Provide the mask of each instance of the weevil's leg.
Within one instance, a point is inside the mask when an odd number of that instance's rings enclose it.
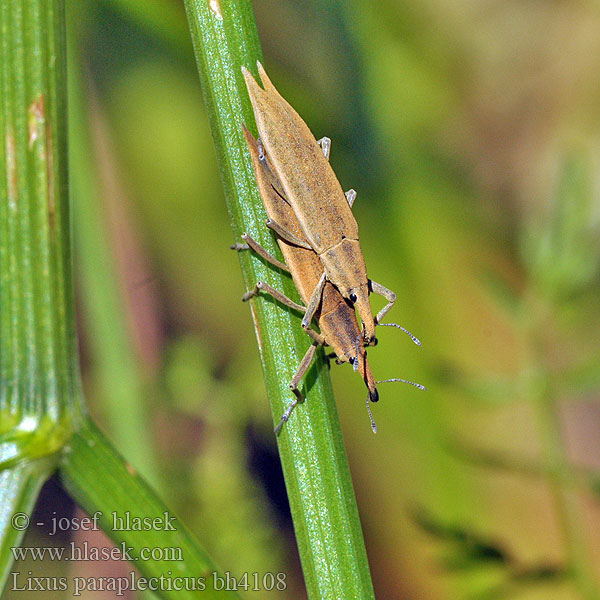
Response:
[[[357,192],[353,189],[351,189],[346,192],[345,193],[346,198],[350,207],[351,208],[352,208],[357,195]]]
[[[290,299],[281,292],[261,281],[258,281],[252,290],[248,292],[242,297],[242,301],[246,302],[252,298],[258,296],[260,291],[264,291],[283,304],[301,313],[306,313],[306,308],[296,303]],[[319,345],[327,345],[325,338],[319,333],[310,327],[305,329],[306,333]]]
[[[392,307],[396,300],[396,294],[375,281],[369,280],[369,288],[372,292],[382,296],[388,301],[388,304],[381,309],[377,315],[374,320],[376,325],[381,322],[382,319],[385,315]]]
[[[335,352],[331,352],[333,353],[326,354],[324,358],[325,358],[326,363],[329,370],[331,369],[331,361],[332,359],[336,359],[336,364],[337,362],[337,356]]]
[[[266,225],[276,233],[280,238],[289,243],[303,248],[312,250],[313,249],[308,243],[301,240],[288,230],[286,229],[271,218],[266,219]]]
[[[326,137],[322,137],[321,139],[317,141],[317,142],[321,148],[326,159],[329,160],[331,145],[331,139]]]
[[[289,385],[291,390],[297,395],[299,394],[298,387],[301,379],[305,375],[309,368],[312,362],[317,348],[320,344],[315,341],[309,347],[302,360],[299,365],[296,373],[292,379]]]
[[[289,268],[284,264],[270,254],[250,236],[245,232],[241,237],[247,244],[236,243],[235,245],[230,246],[231,249],[241,251],[251,249],[271,264],[289,273]]]
[[[270,286],[264,282],[258,281],[252,291],[247,292],[241,299],[245,302],[254,297],[258,296],[260,291],[264,291],[283,304],[301,313],[305,313],[306,308],[296,303],[290,299],[281,292]]]
[[[309,326],[321,300],[322,295],[326,279],[326,275],[324,271],[309,300],[305,314],[302,320],[302,327],[307,330]]]
[[[295,398],[282,415],[279,423],[275,429],[275,434],[277,435],[283,425],[289,418],[293,410],[299,402],[303,402],[304,398],[298,388],[299,382],[308,370],[313,360],[316,349],[319,345],[315,340],[309,347],[298,368],[296,373],[291,381],[289,385],[291,390],[294,394]]]
[[[324,337],[319,333],[313,329],[309,327],[309,328],[305,329],[306,333],[316,342],[320,345],[324,346],[328,344],[327,343]]]

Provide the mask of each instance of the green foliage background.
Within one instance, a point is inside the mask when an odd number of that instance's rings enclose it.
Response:
[[[599,598],[600,366],[598,148],[600,14],[595,3],[490,1],[464,4],[440,0],[377,3],[258,0],[254,3],[268,74],[317,135],[333,138],[332,163],[344,187],[358,190],[355,210],[370,276],[399,294],[391,317],[422,339],[421,350],[393,329],[384,329],[369,356],[376,378],[402,377],[426,384],[426,395],[406,386],[382,384],[380,403],[373,408],[380,432],[373,437],[364,408],[365,387],[349,366],[331,366],[377,597],[389,599]],[[271,423],[248,306],[239,301],[244,291],[229,225],[183,9],[176,1],[105,0],[72,7],[77,34],[72,46],[81,63],[89,114],[74,120],[73,140],[91,119],[90,160],[96,170],[105,239],[90,245],[77,195],[73,195],[84,378],[92,414],[113,434],[123,453],[164,491],[164,496],[224,567],[232,571],[288,572],[291,583],[286,598],[302,598],[303,587],[278,472]],[[108,261],[116,270],[120,287],[113,314],[102,312],[104,286],[94,287],[88,273],[102,270]],[[110,360],[101,319],[109,333],[117,321],[132,361]],[[135,418],[123,418],[123,409],[138,405]]]

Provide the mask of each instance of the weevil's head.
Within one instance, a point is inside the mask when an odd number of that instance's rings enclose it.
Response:
[[[348,289],[348,295],[342,293],[350,302],[356,310],[359,318],[363,324],[363,336],[365,345],[377,345],[377,339],[375,333],[375,323],[370,304],[368,282]]]

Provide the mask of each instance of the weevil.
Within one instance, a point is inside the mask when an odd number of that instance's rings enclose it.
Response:
[[[244,244],[237,244],[231,247],[238,250],[251,249],[273,265],[290,273],[297,289],[306,307],[296,303],[282,293],[263,282],[258,282],[253,289],[244,296],[243,300],[248,300],[263,291],[284,304],[306,315],[309,310],[308,304],[314,296],[313,291],[320,281],[324,281],[318,304],[312,312],[319,326],[320,334],[309,326],[304,329],[313,340],[289,385],[296,398],[287,408],[275,430],[276,434],[287,420],[295,407],[304,398],[298,388],[300,381],[312,363],[317,346],[330,346],[339,363],[350,362],[360,374],[368,388],[367,407],[373,431],[376,427],[368,403],[378,401],[379,395],[376,382],[370,368],[364,343],[354,307],[346,301],[335,286],[323,278],[324,270],[323,265],[315,251],[304,246],[306,239],[298,221],[271,166],[262,146],[244,126],[243,130],[250,152],[260,194],[269,219],[275,221],[293,236],[293,240],[277,237],[286,264],[282,263],[270,254],[248,234],[243,234]],[[329,144],[324,143],[324,152],[328,152]],[[422,389],[421,385],[406,381]]]
[[[247,69],[242,68],[261,139],[274,171],[295,214],[305,238],[302,247],[314,250],[322,262],[325,277],[320,279],[307,303],[307,309],[302,325],[307,329],[312,316],[311,312],[318,304],[326,281],[331,282],[354,307],[363,323],[363,338],[367,344],[376,344],[375,327],[392,307],[396,299],[395,293],[368,278],[365,263],[360,245],[357,224],[351,209],[353,198],[344,193],[323,149],[301,117],[278,92],[266,74],[261,64],[257,64],[264,90],[256,82]],[[297,245],[297,236],[291,235],[281,223],[271,220],[269,225],[279,237]],[[370,291],[382,295],[388,302],[374,318],[369,299]]]

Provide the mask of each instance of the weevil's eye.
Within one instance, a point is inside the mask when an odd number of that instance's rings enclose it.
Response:
[[[355,303],[357,300],[357,295],[355,293],[351,293],[349,297],[350,301],[353,303]]]

